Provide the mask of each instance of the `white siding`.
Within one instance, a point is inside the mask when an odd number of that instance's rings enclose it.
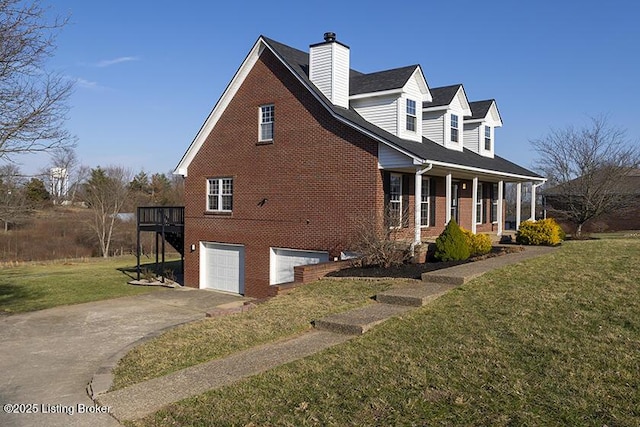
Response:
[[[348,102],[349,84],[348,80],[349,72],[349,49],[338,43],[325,43],[310,47],[310,58],[309,73],[310,79],[318,88],[333,104],[348,108]]]
[[[437,111],[435,112],[423,112],[422,120],[423,136],[439,144],[443,145],[444,137],[444,119],[445,111]]]
[[[479,154],[480,154],[486,157],[494,158],[495,142],[495,128],[491,127],[491,150],[485,150],[485,127],[487,126],[486,124],[483,126],[479,126],[479,145],[480,149]]]
[[[421,142],[423,137],[421,124],[422,122],[422,101],[423,95],[417,80],[418,76],[414,74],[413,78],[409,79],[403,90],[405,92],[400,101],[400,107],[398,111],[399,115],[398,120],[398,126],[399,132],[397,135],[401,138]],[[416,102],[416,132],[407,131],[406,126],[406,99],[410,99]]]
[[[412,158],[408,156],[403,154],[397,150],[391,148],[384,144],[380,143],[378,145],[378,162],[381,169],[389,168],[406,167],[414,167],[413,160]]]
[[[330,44],[323,44],[321,45],[310,47],[310,60],[309,71],[310,79],[327,98],[331,99],[331,89],[332,69],[331,65],[332,57],[332,50]]]
[[[375,97],[351,101],[351,105],[364,119],[377,126],[393,134],[397,135],[398,124],[397,123],[398,99],[394,97]]]
[[[463,134],[464,141],[464,147],[476,153],[479,153],[480,145],[480,133],[482,126],[478,123],[469,123],[471,124],[464,123],[464,136]]]
[[[338,43],[332,43],[334,51],[334,58],[333,77],[334,81],[333,88],[332,100],[334,104],[345,108],[349,108],[349,80],[350,58],[349,49]]]

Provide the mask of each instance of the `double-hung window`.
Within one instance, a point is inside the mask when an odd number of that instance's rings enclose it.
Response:
[[[459,140],[459,131],[458,116],[452,113],[451,118],[451,141],[457,143]]]
[[[231,212],[233,205],[233,178],[211,178],[207,180],[207,211],[214,212]]]
[[[389,211],[389,224],[393,227],[400,227],[402,224],[402,175],[396,174],[390,174]]]
[[[489,126],[485,126],[484,145],[485,150],[490,151],[492,142],[491,141],[491,127]]]
[[[416,132],[416,123],[417,119],[416,112],[416,100],[406,99],[406,130]]]
[[[274,136],[274,122],[275,106],[271,104],[272,105],[265,105],[260,107],[260,115],[259,120],[260,124],[259,135],[259,141],[261,142],[272,141]]]
[[[476,224],[481,224],[483,221],[483,185],[482,183],[478,183],[477,187],[476,202]]]
[[[429,216],[430,212],[430,182],[428,177],[422,177],[421,194],[421,202],[420,206],[421,212],[421,221],[420,225],[424,227],[429,226],[430,220]]]

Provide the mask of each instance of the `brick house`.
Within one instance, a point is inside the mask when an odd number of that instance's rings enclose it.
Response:
[[[333,260],[348,248],[364,216],[375,214],[380,222],[387,211],[388,227],[397,227],[406,239],[416,244],[438,235],[452,217],[471,231],[501,234],[504,222],[504,183],[543,182],[540,176],[494,154],[495,128],[503,125],[494,99],[469,103],[462,85],[430,89],[419,65],[366,74],[349,69],[350,48],[336,40],[334,33],[326,33],[324,42],[311,45],[307,53],[264,37],[259,37],[179,163],[175,173],[185,176],[185,286],[231,291],[258,298],[274,294],[274,285],[293,281],[294,267]]]

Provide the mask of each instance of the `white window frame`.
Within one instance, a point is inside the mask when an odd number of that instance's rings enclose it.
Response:
[[[228,213],[232,212],[233,206],[233,177],[221,177],[219,178],[207,178],[207,189],[206,212],[212,212]]]
[[[260,106],[259,111],[259,142],[266,142],[273,141],[275,128],[274,124],[275,112],[275,105],[273,104],[266,105]]]
[[[450,138],[451,142],[458,143],[459,143],[459,116],[455,114],[451,114],[451,120],[450,127],[451,133]],[[455,138],[454,140],[454,136],[455,134]]]
[[[416,132],[417,126],[417,118],[416,101],[411,99],[406,99],[406,131]]]
[[[497,224],[499,215],[498,216],[499,199],[498,201],[499,187],[500,183],[493,183],[492,186],[491,203],[492,207],[491,208],[492,210],[490,214],[490,220],[491,218],[493,224]],[[493,214],[494,210],[495,208],[495,215]]]
[[[421,222],[420,227],[425,228],[429,227],[430,221],[430,181],[429,177],[422,176],[421,195],[421,201],[420,205],[421,213]]]
[[[403,178],[401,174],[390,173],[389,196],[389,220],[390,228],[398,228],[402,226],[402,184]],[[397,190],[398,191],[394,192],[394,182],[397,178]],[[393,222],[396,218],[394,215],[397,210],[397,222]]]
[[[492,145],[491,131],[491,127],[489,126],[485,126],[484,137],[484,147],[485,151],[491,151]],[[488,144],[488,149],[487,147]]]
[[[482,224],[483,222],[483,184],[478,182],[477,186],[476,201],[476,214],[475,223],[478,224]]]

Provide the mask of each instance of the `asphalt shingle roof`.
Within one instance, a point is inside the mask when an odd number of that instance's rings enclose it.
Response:
[[[347,109],[333,105],[309,79],[308,68],[309,61],[307,53],[262,36],[264,40],[280,58],[320,99],[324,100],[326,107],[336,115],[359,128],[416,157],[428,162],[438,162],[452,164],[472,168],[540,179],[540,175],[498,156],[491,158],[482,156],[466,149],[461,152],[448,149],[424,137],[421,143],[400,138],[367,121],[352,108]],[[362,79],[360,88],[367,87],[366,91],[374,91],[372,84],[377,81],[387,88],[394,85],[406,75],[408,80],[410,75],[409,70],[414,71],[416,66],[410,66],[378,73],[364,74],[351,69],[351,85],[354,80]],[[449,103],[461,85],[453,85],[441,88],[431,89],[435,101],[434,89],[444,101],[449,96]],[[370,77],[369,81],[366,76]]]
[[[461,86],[461,84],[455,84],[457,85],[444,86],[446,87],[431,88],[430,90],[432,97],[432,102],[423,102],[423,108],[435,107],[440,106],[445,106],[450,104]]]
[[[405,67],[367,74],[361,74],[351,77],[350,82],[350,95],[383,91],[402,88],[407,82],[418,66],[417,64]]]
[[[475,119],[484,119],[487,115],[492,104],[495,100],[485,100],[479,101],[469,102],[470,107],[472,112],[472,116],[468,119],[474,120]]]

